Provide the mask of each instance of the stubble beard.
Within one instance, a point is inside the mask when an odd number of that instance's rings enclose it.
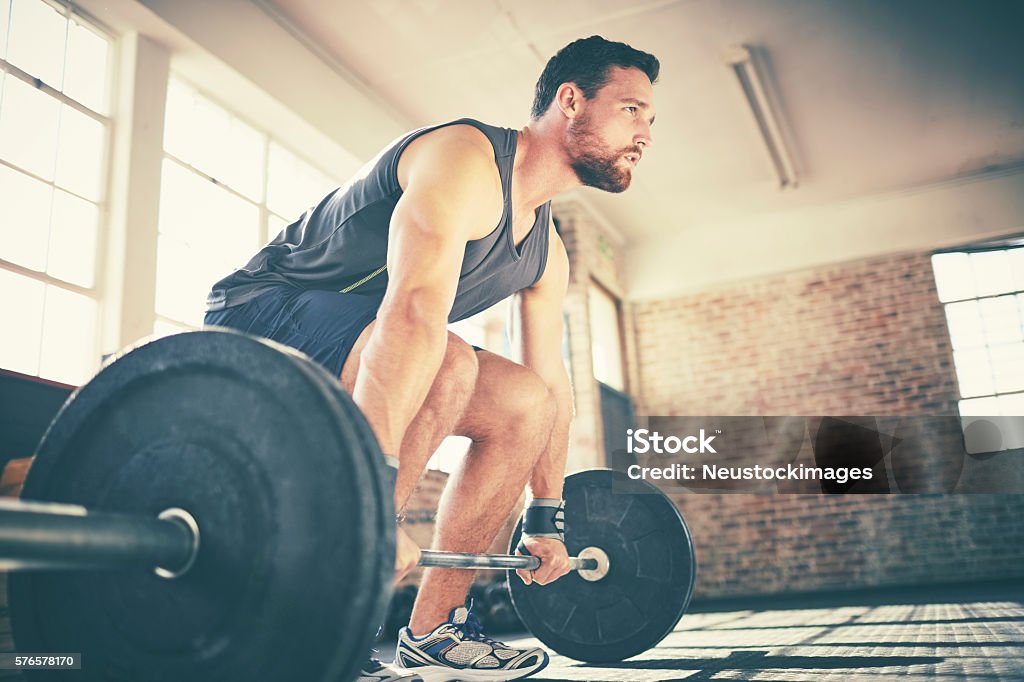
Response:
[[[631,169],[622,169],[620,162],[624,155],[638,152],[633,146],[617,150],[608,150],[590,126],[590,119],[585,114],[573,120],[567,130],[567,148],[570,159],[570,165],[582,185],[613,193],[623,193],[631,184]]]

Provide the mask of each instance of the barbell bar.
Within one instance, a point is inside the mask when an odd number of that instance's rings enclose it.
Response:
[[[201,544],[201,529],[189,511],[174,507],[166,509],[154,518],[91,511],[77,505],[0,500],[0,570],[89,570],[151,567],[160,577],[175,578],[183,576],[194,563]],[[534,570],[540,567],[541,559],[531,556],[451,552],[422,549],[418,565],[424,567],[497,570],[506,569]],[[570,570],[598,571],[600,567],[599,559],[594,557],[570,557]]]

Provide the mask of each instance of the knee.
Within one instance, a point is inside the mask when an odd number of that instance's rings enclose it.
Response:
[[[556,418],[557,408],[554,396],[545,382],[532,370],[524,367],[511,376],[503,388],[502,412],[507,431],[514,433],[521,438],[523,434],[535,435],[546,443]]]

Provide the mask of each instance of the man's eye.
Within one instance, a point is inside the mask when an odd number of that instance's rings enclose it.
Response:
[[[634,106],[630,106],[625,108],[625,110],[629,111],[630,113],[635,115],[638,111],[638,107]]]

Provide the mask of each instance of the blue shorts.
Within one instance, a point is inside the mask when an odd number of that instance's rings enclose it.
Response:
[[[320,290],[305,290],[283,286],[265,292],[244,304],[206,313],[204,325],[233,328],[256,336],[267,338],[299,350],[324,367],[336,377],[340,377],[342,368],[359,335],[376,317],[381,301],[380,297]]]

